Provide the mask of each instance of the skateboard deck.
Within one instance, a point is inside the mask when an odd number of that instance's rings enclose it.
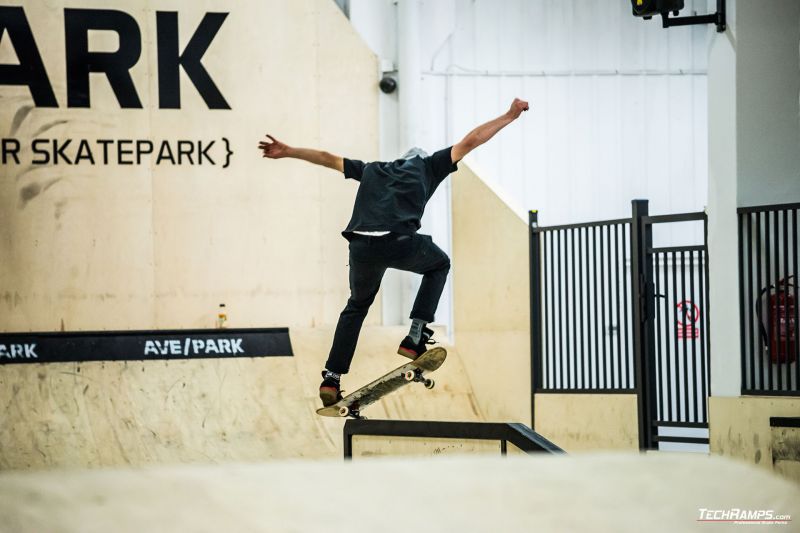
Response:
[[[343,398],[338,402],[330,406],[317,409],[317,413],[322,416],[363,418],[360,413],[365,407],[379,400],[384,396],[412,382],[422,382],[428,389],[433,388],[435,382],[424,375],[434,371],[442,365],[447,355],[445,348],[434,348],[427,351],[415,360],[406,363]]]

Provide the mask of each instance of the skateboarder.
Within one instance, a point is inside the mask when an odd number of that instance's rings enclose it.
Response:
[[[529,108],[526,101],[515,99],[506,113],[474,129],[457,144],[429,155],[418,148],[413,148],[395,161],[367,163],[312,149],[291,147],[269,135],[257,145],[266,158],[296,158],[343,172],[345,178],[360,181],[350,222],[342,234],[349,242],[349,282],[351,295],[339,319],[319,390],[323,406],[329,406],[341,399],[340,377],[349,371],[362,323],[378,291],[384,272],[389,268],[414,272],[423,276],[410,316],[412,321],[409,333],[400,343],[397,353],[414,360],[428,349],[434,331],[425,326],[432,321],[450,268],[450,258],[426,235],[417,233],[426,204],[442,181],[457,168],[457,163],[468,153],[486,142]]]

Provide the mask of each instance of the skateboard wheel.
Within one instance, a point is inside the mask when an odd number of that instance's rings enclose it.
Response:
[[[435,384],[435,381],[432,379],[427,379],[424,381],[424,385],[427,389],[431,389],[434,388]]]
[[[409,370],[404,373],[404,377],[406,381],[412,381],[414,380],[416,376],[414,371],[413,370]]]
[[[349,415],[350,411],[350,410],[348,407],[344,406],[339,409],[339,414],[341,417],[345,417]]]

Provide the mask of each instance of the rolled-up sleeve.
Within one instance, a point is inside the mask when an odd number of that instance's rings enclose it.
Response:
[[[452,161],[451,153],[452,147],[449,147],[436,152],[430,157],[431,167],[434,178],[441,180],[447,177],[450,173],[454,172],[458,169],[457,164]]]
[[[344,175],[346,179],[353,179],[357,181],[361,181],[364,172],[365,164],[363,161],[344,158]]]

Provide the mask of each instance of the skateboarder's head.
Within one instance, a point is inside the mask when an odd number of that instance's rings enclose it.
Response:
[[[416,147],[412,147],[405,153],[400,158],[406,160],[412,159],[415,157],[419,157],[424,158],[428,156],[426,152],[420,148]]]

